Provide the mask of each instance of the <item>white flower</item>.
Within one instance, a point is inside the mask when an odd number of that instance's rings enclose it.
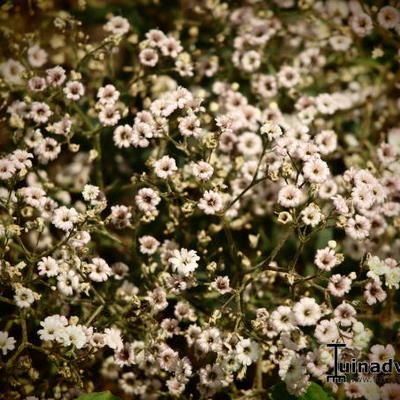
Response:
[[[46,70],[46,75],[47,73],[46,79],[48,84],[54,87],[61,86],[65,80],[66,78],[65,70],[60,66],[57,66]]]
[[[33,121],[39,124],[47,122],[49,118],[53,113],[50,109],[50,108],[46,103],[40,102],[33,102],[31,105],[29,116]]]
[[[260,130],[262,134],[267,134],[269,140],[273,140],[278,138],[278,137],[282,136],[283,132],[281,127],[277,124],[269,121],[262,125]]]
[[[145,48],[140,52],[139,57],[141,63],[146,66],[150,67],[154,67],[157,63],[159,59],[158,53],[153,49],[149,48]]]
[[[303,168],[304,177],[313,183],[322,183],[327,180],[330,173],[328,166],[326,162],[320,159],[316,158],[312,158],[307,160]]]
[[[88,266],[89,272],[90,270],[89,277],[90,279],[96,282],[102,282],[106,281],[111,274],[112,270],[104,259],[97,257],[92,259],[92,261]]]
[[[12,337],[10,337],[8,336],[8,332],[4,331],[0,331],[0,348],[2,351],[3,355],[6,355],[8,351],[12,351],[15,347],[16,340]]]
[[[385,282],[387,287],[389,288],[393,288],[399,289],[400,277],[400,270],[399,266],[394,268],[388,268],[388,269],[385,273]]]
[[[367,346],[371,339],[372,335],[372,331],[368,330],[367,330],[362,331],[362,332],[354,334],[352,341],[354,346],[362,349],[363,348],[367,347]]]
[[[331,343],[335,341],[339,336],[339,332],[338,328],[336,324],[333,320],[327,320],[325,319],[320,322],[316,327],[314,335],[317,340],[321,343]]]
[[[166,179],[174,173],[177,169],[176,163],[174,159],[168,156],[163,156],[162,158],[158,160],[154,163],[154,167],[155,173],[159,178]]]
[[[297,322],[301,326],[306,326],[315,325],[321,317],[321,313],[320,306],[316,302],[314,298],[307,297],[303,297],[300,301],[295,304],[293,308],[293,312]]]
[[[66,206],[62,206],[55,210],[52,222],[56,227],[65,231],[67,231],[71,230],[78,219],[78,212],[73,208],[67,208]]]
[[[59,272],[59,267],[57,262],[54,258],[50,257],[44,257],[39,261],[38,265],[39,275],[46,275],[47,277],[51,277],[56,276]]]
[[[248,366],[258,359],[258,358],[260,354],[259,347],[257,343],[249,339],[244,339],[237,343],[236,348],[237,357],[238,361],[244,365]]]
[[[14,299],[18,307],[23,308],[28,308],[35,300],[34,293],[31,289],[23,287],[19,287],[21,288],[17,288],[15,292]]]
[[[374,382],[361,382],[357,383],[359,384],[361,391],[362,395],[367,399],[365,400],[379,400],[381,399],[379,386]]]
[[[0,159],[0,180],[6,180],[11,178],[16,172],[15,164],[12,160],[4,158],[5,159]]]
[[[211,288],[217,291],[222,294],[228,293],[232,291],[232,289],[230,286],[230,281],[228,276],[218,276],[210,285]]]
[[[61,330],[58,336],[57,340],[63,344],[64,346],[68,346],[73,345],[78,349],[84,347],[87,342],[87,338],[83,327],[79,325],[75,326],[71,325]]]
[[[379,281],[379,276],[383,275],[389,272],[389,267],[381,260],[376,256],[370,256],[367,263],[369,270],[367,274],[367,276],[375,280],[375,281]]]
[[[134,132],[132,127],[126,124],[125,125],[121,125],[115,128],[115,129],[113,133],[113,139],[116,146],[120,148],[126,148],[131,146],[134,142]]]
[[[106,345],[112,349],[117,350],[117,351],[122,349],[123,348],[123,344],[121,336],[121,332],[119,329],[113,328],[106,328],[104,332]]]
[[[275,310],[271,314],[271,321],[273,328],[279,331],[289,331],[293,330],[297,322],[294,316],[293,311],[290,307],[281,305]]]
[[[303,209],[301,213],[302,217],[302,221],[307,225],[314,227],[320,223],[322,218],[322,214],[319,207],[316,204],[312,203],[307,206],[307,207]]]
[[[109,84],[104,87],[99,88],[98,93],[97,91],[97,96],[99,99],[99,103],[103,105],[112,105],[118,101],[120,94],[120,93],[113,85]]]
[[[223,203],[222,196],[218,193],[214,191],[210,190],[205,192],[199,202],[198,207],[202,210],[203,210],[205,214],[214,214],[222,210],[223,206]]]
[[[130,27],[130,25],[127,19],[123,17],[119,16],[114,16],[105,24],[104,29],[105,31],[110,32],[115,35],[123,35],[129,31]]]
[[[43,66],[47,61],[48,56],[46,51],[38,46],[39,45],[34,45],[29,48],[27,52],[28,60],[29,62],[32,67],[36,67],[38,68]]]
[[[301,190],[295,186],[290,184],[286,185],[281,188],[278,194],[278,203],[284,207],[296,207],[302,202],[303,198],[303,194]]]
[[[73,293],[73,291],[78,289],[79,287],[79,277],[74,271],[70,270],[66,273],[63,273],[59,275],[58,274],[57,281],[58,279],[57,286],[58,290],[63,294],[67,296],[71,296]]]
[[[169,260],[172,266],[172,269],[182,275],[187,275],[196,270],[198,266],[197,262],[200,258],[195,250],[187,250],[185,247],[180,250],[176,250],[176,249],[172,251],[172,256]]]
[[[141,211],[148,212],[155,210],[157,205],[158,205],[161,200],[160,196],[152,189],[150,188],[142,188],[135,197],[135,201],[138,207]]]
[[[146,235],[139,238],[140,248],[140,252],[144,254],[150,254],[148,255],[154,254],[157,250],[160,244],[158,240],[153,237],[149,235]]]
[[[66,98],[75,101],[79,100],[84,94],[85,93],[85,89],[82,83],[78,81],[68,81],[65,86],[63,90],[66,96]]]
[[[94,185],[86,184],[82,192],[82,195],[85,201],[90,201],[96,200],[100,192],[100,191],[99,187]]]
[[[396,153],[396,154],[400,154],[400,128],[392,128],[388,133],[388,143],[391,147]]]
[[[202,351],[207,352],[212,351],[217,352],[221,350],[222,344],[221,338],[221,334],[218,328],[211,328],[204,330],[199,336],[197,340],[197,344]]]
[[[117,124],[121,117],[121,115],[119,111],[114,104],[110,105],[106,105],[102,107],[98,115],[98,117],[103,126],[113,126]]]
[[[6,81],[13,84],[19,85],[23,83],[22,76],[25,70],[25,68],[20,62],[13,59],[8,59],[7,61],[1,64],[0,65],[0,71]]]
[[[192,164],[192,167],[193,175],[197,178],[201,179],[202,181],[206,181],[210,179],[214,171],[214,168],[208,163],[204,161],[200,161]]]
[[[66,327],[68,323],[67,319],[63,316],[55,314],[57,315],[47,316],[45,319],[46,320],[39,322],[43,329],[37,330],[41,340],[47,341],[54,340],[58,338],[60,332]]]

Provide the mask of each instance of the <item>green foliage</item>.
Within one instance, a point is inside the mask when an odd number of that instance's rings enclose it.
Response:
[[[316,249],[324,248],[328,243],[331,240],[333,240],[333,229],[323,229],[318,233],[316,241]]]
[[[113,395],[108,391],[104,392],[101,392],[91,393],[81,396],[75,400],[120,400],[120,398]]]
[[[306,393],[299,397],[292,395],[286,390],[286,386],[283,382],[279,384],[275,385],[271,388],[269,395],[269,400],[298,400],[296,399],[303,400],[333,400],[333,398],[319,385],[315,383],[311,383]]]

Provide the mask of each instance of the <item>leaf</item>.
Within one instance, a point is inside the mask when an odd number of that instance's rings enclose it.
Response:
[[[292,395],[288,392],[284,383],[279,384],[275,385],[271,388],[269,395],[270,400],[333,400],[333,398],[319,385],[315,383],[311,383],[306,393],[299,397]]]
[[[108,391],[106,392],[101,392],[91,393],[84,395],[83,395],[76,399],[74,400],[121,400],[120,398],[113,395]]]
[[[286,386],[284,383],[280,383],[273,386],[269,394],[270,400],[296,400],[297,398],[298,397],[292,395],[287,392]]]
[[[302,400],[333,400],[333,398],[319,385],[315,383],[311,383],[306,393],[299,398]]]
[[[318,233],[316,243],[316,249],[324,248],[327,245],[328,241],[332,240],[333,238],[333,229],[323,229],[322,231]]]

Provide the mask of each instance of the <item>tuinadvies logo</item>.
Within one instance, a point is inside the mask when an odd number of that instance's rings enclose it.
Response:
[[[355,358],[351,358],[350,360],[342,360],[339,353],[339,350],[347,347],[347,345],[343,343],[332,343],[327,345],[327,347],[334,348],[334,371],[333,375],[327,375],[327,381],[330,382],[340,383],[350,381],[348,375],[359,373],[376,375],[383,374],[391,374],[395,372],[400,375],[400,362],[390,359],[384,362],[377,362],[359,361]]]

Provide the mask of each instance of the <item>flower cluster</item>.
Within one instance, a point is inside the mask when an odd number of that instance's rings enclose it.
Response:
[[[0,64],[1,133],[0,138],[0,384],[7,399],[24,400],[74,399],[81,394],[108,389],[125,399],[263,399],[284,390],[283,396],[305,396],[315,388],[334,398],[396,399],[400,397],[400,384],[360,373],[345,383],[328,381],[336,366],[332,343],[346,344],[341,357],[383,363],[396,358],[399,314],[400,258],[400,103],[399,99],[400,13],[394,1],[298,0],[182,1],[180,7],[142,0],[135,2],[117,1],[117,9],[82,0],[68,10],[57,8],[56,1],[29,1],[29,15],[17,4],[8,3],[0,8],[3,55]],[[33,16],[37,22],[34,32],[28,32]]]

